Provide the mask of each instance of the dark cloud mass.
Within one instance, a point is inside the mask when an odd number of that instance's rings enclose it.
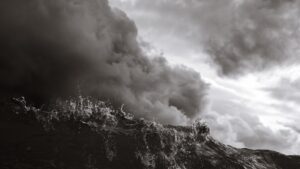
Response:
[[[136,40],[137,30],[134,23],[120,10],[110,8],[106,0],[32,0],[28,1],[18,0],[0,0],[0,75],[1,79],[0,84],[1,95],[24,95],[35,100],[44,100],[52,97],[72,95],[76,93],[79,85],[83,93],[110,100],[117,105],[124,104],[126,109],[141,117],[152,118],[161,122],[174,124],[185,123],[194,118],[203,110],[207,85],[202,81],[198,73],[181,66],[170,67],[163,58],[157,57],[153,59],[148,59],[140,48]]]
[[[253,1],[241,1],[238,3],[229,3],[226,8],[228,8],[227,12],[222,12],[222,16],[220,15],[222,25],[219,33],[209,32],[210,36],[207,41],[206,39],[205,46],[207,50],[213,58],[214,62],[219,66],[222,74],[228,75],[246,73],[249,71],[258,71],[277,65],[294,62],[298,58],[299,40],[299,24],[298,20],[299,12],[299,1],[295,1],[289,0],[285,1],[277,0],[257,0]],[[216,26],[213,21],[206,29]],[[213,20],[219,19],[215,17],[210,18]],[[215,3],[221,3],[216,1],[215,1]]]

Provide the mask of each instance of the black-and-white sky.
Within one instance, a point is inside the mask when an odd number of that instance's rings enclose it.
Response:
[[[124,11],[137,25],[139,42],[148,55],[162,55],[173,65],[184,65],[193,69],[200,73],[205,82],[209,84],[206,109],[200,115],[209,125],[212,131],[212,135],[222,142],[239,147],[270,149],[289,154],[300,154],[300,72],[299,39],[300,31],[299,27],[300,7],[300,0],[160,0],[110,0],[111,5]]]
[[[137,117],[141,117],[167,124],[184,125],[191,125],[194,120],[200,117],[206,121],[210,127],[213,136],[224,143],[239,147],[270,149],[289,154],[300,154],[300,128],[298,122],[300,118],[300,81],[299,32],[300,0],[98,0],[0,0],[0,97],[24,96],[34,104],[40,105],[57,98],[78,95],[78,88],[82,94],[108,101],[118,108],[123,104],[125,110],[132,113]]]

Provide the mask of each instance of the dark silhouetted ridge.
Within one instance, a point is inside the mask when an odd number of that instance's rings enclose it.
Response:
[[[57,101],[56,103],[38,108],[27,105],[25,99],[21,98],[9,100],[2,100],[0,103],[1,119],[0,128],[1,132],[0,147],[0,168],[5,169],[126,169],[221,169],[300,169],[300,156],[287,156],[273,151],[261,150],[239,149],[219,143],[210,136],[208,127],[201,122],[197,121],[191,127],[164,125],[141,119],[135,119],[132,115],[125,112],[121,109],[116,111],[103,102],[80,97],[78,98],[65,101]]]

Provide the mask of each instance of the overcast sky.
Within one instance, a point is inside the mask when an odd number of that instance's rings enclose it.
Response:
[[[136,24],[138,31],[139,42],[150,56],[157,55],[162,55],[173,65],[184,65],[193,69],[200,73],[202,78],[210,85],[208,96],[207,106],[201,115],[211,128],[213,136],[224,143],[239,147],[243,147],[275,150],[289,154],[300,154],[300,81],[299,32],[300,1],[295,0],[165,0],[109,0],[112,6],[122,9]]]

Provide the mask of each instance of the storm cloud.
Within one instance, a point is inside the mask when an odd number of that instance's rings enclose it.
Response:
[[[299,148],[300,143],[298,134],[295,128],[295,125],[290,126],[286,126],[284,129],[274,130],[273,127],[264,125],[255,115],[244,113],[233,112],[229,112],[229,113],[225,111],[223,115],[217,112],[211,112],[208,114],[204,114],[205,118],[208,123],[211,130],[213,136],[217,139],[222,141],[223,143],[238,147],[244,148],[245,147],[253,149],[269,149],[277,151],[288,154],[299,154]]]
[[[295,79],[299,79],[299,18],[299,0],[150,0],[111,0],[112,4],[124,10],[135,21],[139,31],[139,35],[159,50],[165,53],[165,57],[173,63],[184,63],[200,72],[205,79],[210,83],[210,89],[207,96],[209,100],[207,111],[200,115],[209,125],[213,137],[218,139],[224,143],[240,147],[270,149],[289,154],[299,154],[300,139],[297,127],[299,120],[299,82],[295,80],[284,80],[278,84],[278,80],[284,77]]]
[[[256,0],[254,1],[242,1],[234,3],[230,3],[226,7],[226,12],[221,11],[220,18],[221,22],[218,21],[221,27],[218,33],[216,32],[208,32],[211,35],[205,45],[206,49],[213,58],[214,62],[220,67],[221,73],[226,75],[246,73],[248,72],[259,71],[278,65],[286,64],[294,62],[298,58],[299,52],[299,24],[298,20],[299,12],[299,1],[265,0]],[[208,29],[218,25],[211,24],[206,28]],[[211,20],[217,20],[218,18],[212,17]]]
[[[151,1],[143,0],[132,0],[127,3],[115,2],[118,5],[129,11],[133,10],[132,15],[144,25],[146,30],[151,25],[156,25],[156,28],[173,35],[162,35],[165,36],[173,36],[183,40],[190,50],[195,50],[199,53],[203,51],[208,54],[209,59],[215,67],[220,75],[231,76],[242,75],[251,72],[262,71],[280,65],[284,65],[299,62],[299,22],[298,17],[300,13],[300,1],[296,0],[253,0],[249,1],[245,0],[166,0],[162,1],[158,0]],[[148,20],[143,20],[141,16],[147,16]],[[119,0],[112,0],[113,2]],[[153,30],[150,30],[153,34]]]
[[[300,104],[300,78],[294,79],[286,78],[282,78],[274,87],[270,87],[266,89],[274,98],[288,102],[296,104]]]
[[[186,124],[192,119],[197,117],[204,108],[207,84],[203,82],[199,74],[194,71],[182,66],[169,66],[165,59],[161,57],[154,57],[148,58],[141,48],[136,39],[138,31],[134,23],[120,9],[110,8],[107,0],[32,0],[28,1],[18,0],[0,0],[0,78],[0,90],[3,95],[23,95],[35,101],[44,101],[50,98],[73,95],[80,89],[83,94],[111,101],[115,105],[124,104],[126,110],[133,113],[137,116],[156,120],[164,123],[179,124]]]
[[[253,149],[269,149],[288,154],[299,154],[300,142],[300,138],[297,132],[299,118],[298,117],[298,112],[294,114],[290,112],[284,112],[277,114],[270,114],[266,108],[258,108],[262,105],[251,103],[251,100],[246,99],[244,100],[227,92],[218,90],[214,95],[216,96],[210,96],[214,101],[211,105],[211,111],[203,113],[202,116],[207,122],[211,130],[211,134],[217,139],[227,144],[237,147],[245,147]],[[279,120],[282,118],[287,118],[281,122],[284,124],[280,127],[274,123],[269,124],[264,121],[266,119],[273,121]],[[213,98],[218,96],[218,100]]]

